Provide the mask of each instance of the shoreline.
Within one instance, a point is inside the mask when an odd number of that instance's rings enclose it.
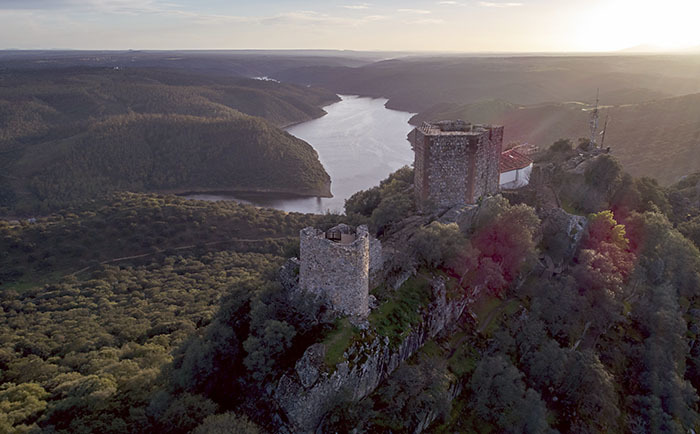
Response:
[[[280,189],[239,189],[203,188],[201,189],[177,189],[153,191],[157,194],[166,194],[175,195],[179,197],[208,194],[209,195],[232,196],[240,196],[242,200],[247,196],[270,196],[290,198],[330,198],[334,197],[329,189],[329,194],[302,193],[295,191]]]

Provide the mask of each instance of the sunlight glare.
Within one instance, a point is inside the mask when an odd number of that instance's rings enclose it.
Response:
[[[654,0],[613,0],[599,3],[581,22],[578,33],[578,45],[583,48],[594,50],[615,50],[642,45],[669,50],[682,49],[700,45],[700,28],[697,24],[697,20],[700,15],[700,0],[668,0],[661,2]]]

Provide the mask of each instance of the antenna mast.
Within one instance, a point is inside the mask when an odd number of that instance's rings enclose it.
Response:
[[[606,115],[605,121],[604,123],[603,130],[601,133],[601,140],[600,147],[603,148],[609,119],[609,109],[608,112]]]
[[[596,102],[595,107],[591,114],[590,125],[591,133],[591,137],[590,141],[591,145],[596,146],[596,137],[598,128],[599,118],[599,88],[596,94]]]

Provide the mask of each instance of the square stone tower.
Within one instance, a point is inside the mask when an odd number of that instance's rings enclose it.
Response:
[[[374,256],[382,254],[380,249],[377,254],[375,244],[379,241],[371,239],[367,226],[359,226],[356,230],[347,225],[341,224],[325,232],[310,227],[300,230],[300,257],[299,284],[302,289],[320,295],[330,308],[343,314],[365,317],[369,314],[369,288],[370,282],[371,252],[375,251]]]
[[[416,199],[421,207],[428,205],[439,208],[447,208],[457,205],[474,203],[481,197],[499,192],[500,171],[499,167],[503,136],[503,126],[495,126],[470,124],[460,120],[456,121],[424,122],[422,126],[416,128],[408,135],[415,154],[414,167],[415,171],[414,180]]]

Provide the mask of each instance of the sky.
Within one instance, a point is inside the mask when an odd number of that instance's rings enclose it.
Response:
[[[290,0],[0,0],[0,49],[339,49],[385,51],[498,52],[582,52],[613,51],[640,45],[649,45],[666,49],[677,49],[700,45],[700,26],[695,23],[700,14],[700,0],[430,0],[378,1],[328,0],[322,1]]]

